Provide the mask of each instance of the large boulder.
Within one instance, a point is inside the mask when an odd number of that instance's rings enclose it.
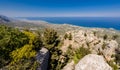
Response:
[[[100,56],[95,54],[91,54],[87,55],[81,59],[75,67],[75,70],[112,70],[112,69],[105,61],[103,57],[104,56]]]
[[[37,54],[36,58],[37,60],[40,64],[40,65],[37,70],[47,70],[48,66],[49,55],[49,51],[45,48],[42,48]]]

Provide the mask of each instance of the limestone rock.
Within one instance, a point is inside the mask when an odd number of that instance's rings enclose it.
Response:
[[[114,58],[115,57],[111,57],[115,55],[115,51],[118,47],[118,42],[116,40],[108,39],[105,40],[102,36],[97,36],[97,32],[96,34],[95,31],[89,30],[71,30],[73,31],[69,31],[65,33],[70,34],[71,32],[72,36],[72,40],[65,39],[63,42],[63,44],[61,48],[62,51],[65,52],[66,52],[69,46],[71,45],[73,49],[78,49],[80,47],[89,48],[92,54],[100,54],[100,53],[105,57],[107,61],[113,60]]]
[[[74,61],[72,61],[66,65],[62,70],[74,70]]]
[[[115,51],[118,47],[118,43],[116,41],[112,40],[111,41],[107,41],[107,44],[104,50],[103,49],[103,53],[105,57],[107,60],[108,61],[113,60],[111,59],[115,59],[111,57],[113,56],[111,55],[115,55]]]
[[[103,57],[95,54],[91,54],[87,55],[81,59],[75,67],[75,70],[112,70],[112,69],[105,61]]]

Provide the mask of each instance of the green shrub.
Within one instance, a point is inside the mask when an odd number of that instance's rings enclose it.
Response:
[[[29,59],[33,57],[35,57],[36,53],[36,52],[37,51],[33,50],[33,46],[31,45],[24,45],[23,47],[15,50],[11,53],[11,57],[13,58],[13,62],[17,62],[22,59]]]
[[[37,70],[37,67],[41,65],[36,61],[36,60],[32,58],[33,59],[28,59],[20,60],[20,61],[13,64],[9,64],[9,65],[5,67],[5,70]]]
[[[4,66],[10,62],[11,61],[11,57],[9,55],[12,51],[18,48],[20,48],[29,42],[29,38],[23,33],[17,29],[5,26],[0,25],[0,69],[3,65]]]
[[[68,48],[65,54],[66,54],[67,58],[71,60],[72,58],[73,60],[74,52],[74,51],[71,44],[68,46]]]
[[[38,50],[40,50],[41,46],[43,46],[43,41],[42,43],[40,34],[36,34],[34,31],[34,33],[29,31],[30,30],[26,31],[19,31],[18,29],[6,26],[0,25],[0,70],[1,68],[4,69],[5,67],[5,70],[36,70],[37,66],[38,68],[39,63],[36,61],[35,56]]]
[[[115,62],[113,61],[109,61],[108,63],[113,69],[114,70],[118,70],[118,66],[112,62]]]
[[[109,36],[105,34],[103,37],[103,38],[105,41],[108,37]]]
[[[60,70],[61,69],[61,65],[60,67],[61,63],[59,60],[60,60],[60,55],[62,55],[62,51],[58,48],[55,47],[55,48],[51,50],[51,55],[49,65],[49,69],[52,70]]]
[[[120,36],[116,35],[113,35],[112,39],[114,40],[118,38]]]
[[[85,55],[90,54],[90,53],[89,49],[82,47],[80,47],[80,48],[76,50],[74,54],[73,59],[75,63],[78,63],[79,60],[85,56]]]
[[[103,43],[102,48],[104,50],[106,46],[106,43]]]
[[[64,35],[64,39],[67,39],[68,38],[68,34],[67,33]]]
[[[72,34],[70,32],[69,35],[68,39],[71,40],[72,40]]]
[[[115,60],[117,64],[119,64],[120,67],[120,50],[115,51],[117,52],[115,55]]]

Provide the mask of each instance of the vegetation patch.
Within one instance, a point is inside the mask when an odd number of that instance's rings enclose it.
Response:
[[[89,50],[89,49],[82,47],[81,47],[75,51],[73,58],[74,62],[77,64],[81,58],[82,58],[86,55],[91,53]]]
[[[20,31],[17,29],[2,25],[0,25],[0,68],[1,68],[5,69],[4,68],[7,70],[27,70],[25,69],[33,70],[37,70],[35,69],[39,66],[36,66],[40,64],[36,61],[35,56],[37,52],[41,47],[42,46],[42,42],[39,35],[37,34],[32,33],[34,32],[26,31]],[[38,37],[39,36],[39,39]]]

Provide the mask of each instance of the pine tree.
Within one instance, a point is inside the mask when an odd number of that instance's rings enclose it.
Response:
[[[44,38],[43,36],[44,43],[46,46],[46,48],[51,49],[53,47],[54,47],[55,44],[57,44],[58,38],[57,32],[55,30],[51,29],[45,29],[44,34]]]

